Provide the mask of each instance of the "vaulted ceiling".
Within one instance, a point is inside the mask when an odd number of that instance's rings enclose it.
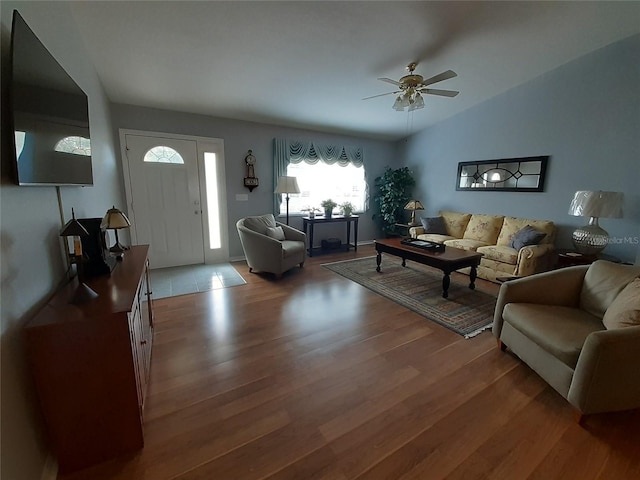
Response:
[[[164,1],[160,2],[97,2],[70,2],[72,12],[109,98],[115,102],[246,120],[396,140],[460,112],[598,48],[640,32],[640,2],[367,2],[363,1],[227,2]],[[410,113],[391,110],[395,97],[390,95],[363,101],[364,97],[392,91],[394,86],[377,80],[378,76],[397,79],[406,74],[406,64],[418,61],[417,72],[426,78],[452,68],[459,76],[432,86],[462,92],[455,98],[426,96],[426,108]]]

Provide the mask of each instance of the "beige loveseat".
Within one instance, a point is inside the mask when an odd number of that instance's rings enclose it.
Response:
[[[493,332],[502,350],[508,348],[535,371],[573,406],[581,416],[594,413],[640,408],[640,376],[638,369],[640,346],[640,278],[640,266],[623,265],[599,260],[588,266],[570,267],[507,282],[502,285],[498,297],[494,317]]]
[[[522,277],[551,269],[555,261],[554,244],[556,228],[553,222],[544,220],[536,220],[505,216],[439,211],[446,227],[446,234],[426,233],[424,227],[412,227],[409,231],[411,237],[438,243],[443,243],[447,246],[468,250],[473,250],[484,255],[477,270],[478,277],[495,282],[497,277]],[[528,225],[547,235],[536,245],[528,245],[517,250],[508,245],[515,234]]]
[[[280,278],[284,272],[298,265],[302,268],[306,257],[306,235],[302,232],[287,225],[277,222],[272,214],[268,214],[260,216],[245,217],[237,221],[236,226],[250,271],[275,273],[276,278]]]

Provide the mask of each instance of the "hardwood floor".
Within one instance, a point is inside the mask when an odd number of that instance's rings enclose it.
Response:
[[[517,358],[499,350],[490,331],[468,340],[320,266],[324,263],[375,254],[370,245],[357,252],[309,258],[303,269],[294,268],[278,282],[269,277],[249,273],[246,266],[235,264],[248,285],[158,300],[149,392],[145,412],[145,448],[140,452],[67,476],[64,480],[323,479],[640,479],[640,411],[589,416],[582,427],[575,423],[569,404]],[[478,280],[478,288],[495,294],[499,286]]]

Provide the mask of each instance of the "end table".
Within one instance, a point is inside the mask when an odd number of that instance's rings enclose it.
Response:
[[[560,268],[579,265],[589,265],[598,259],[605,260],[616,263],[621,263],[621,259],[611,255],[601,253],[596,255],[586,255],[570,249],[558,249],[556,252],[558,257],[557,259],[556,268]]]

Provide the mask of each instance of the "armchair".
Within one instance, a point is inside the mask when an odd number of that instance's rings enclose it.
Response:
[[[303,232],[276,221],[272,214],[242,218],[236,224],[237,229],[250,272],[256,271],[273,273],[280,279],[283,273],[298,264],[302,268],[305,260],[306,236]]]
[[[500,288],[494,316],[493,333],[502,351],[508,348],[535,371],[576,409],[579,422],[585,414],[640,408],[640,375],[638,368],[640,345],[640,278],[640,267],[617,264],[599,260],[588,266],[571,267],[538,274],[504,283]]]

